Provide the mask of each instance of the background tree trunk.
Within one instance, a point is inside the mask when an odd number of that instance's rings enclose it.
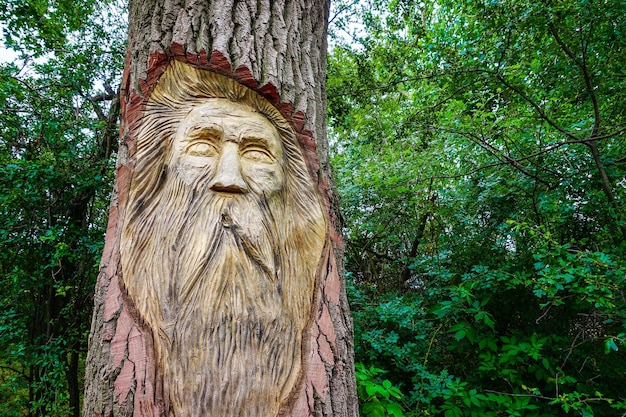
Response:
[[[122,87],[122,127],[117,169],[117,180],[112,201],[105,248],[95,295],[95,303],[87,365],[83,416],[167,416],[155,369],[151,335],[129,308],[129,302],[119,284],[122,272],[119,260],[120,235],[133,166],[132,157],[135,151],[135,136],[146,100],[170,60],[175,59],[228,76],[255,90],[276,106],[294,127],[313,180],[317,184],[328,211],[330,240],[334,249],[321,276],[317,309],[310,337],[311,348],[304,389],[287,416],[356,416],[358,412],[353,365],[353,338],[343,278],[343,251],[339,210],[327,157],[325,84],[328,1],[289,0],[283,1],[134,0],[130,2],[128,55]]]

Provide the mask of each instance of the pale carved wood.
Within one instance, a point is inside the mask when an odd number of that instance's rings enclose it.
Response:
[[[213,415],[357,416],[357,406],[354,382],[351,326],[342,277],[343,269],[339,217],[327,156],[324,87],[327,2],[262,2],[131,1],[128,60],[123,85],[122,139],[106,243],[96,294],[86,378],[84,415],[121,416]],[[146,127],[165,90],[156,83],[178,82],[184,72],[200,78],[223,74],[216,83],[228,86],[224,91],[250,91],[237,96],[201,94],[198,102],[172,125],[168,158],[177,151],[174,125],[195,124],[214,110],[217,99],[234,103],[230,114],[255,124],[271,136],[274,128],[280,140],[262,150],[278,160],[284,150],[299,161],[300,190],[308,187],[306,203],[292,202],[309,208],[307,223],[310,238],[286,245],[293,255],[280,257],[301,259],[299,280],[283,281],[275,306],[283,307],[285,294],[289,296],[283,320],[274,329],[292,342],[280,356],[286,371],[267,386],[276,385],[267,392],[255,388],[248,408],[208,412],[194,396],[185,397],[186,390],[176,399],[176,389],[192,382],[189,363],[174,365],[167,359],[189,346],[193,351],[193,343],[180,343],[186,336],[191,340],[204,331],[189,325],[175,331],[168,323],[198,315],[198,310],[180,314],[181,305],[163,306],[160,299],[173,300],[159,283],[151,289],[133,286],[153,264],[164,265],[164,258],[173,256],[147,233],[141,245],[154,245],[153,258],[142,264],[136,241],[151,219],[144,218],[134,226],[131,217],[152,193],[142,188],[151,182],[142,176],[161,175],[149,170],[151,155],[141,143],[153,136]],[[232,219],[227,210],[216,211],[223,229],[230,227],[229,239],[239,240],[240,248],[256,230],[239,229],[245,234],[232,233],[232,226],[250,226],[252,215]],[[247,245],[253,268],[270,271],[279,263],[270,249],[261,247],[255,256],[255,245]],[[181,173],[181,182],[194,183],[198,179],[194,171],[207,164],[189,159],[173,171]],[[204,358],[202,375],[211,380],[219,378],[211,364],[222,370],[219,359]],[[272,349],[267,347],[243,352],[251,367]],[[241,156],[240,144],[226,141],[218,152]],[[242,185],[232,184],[213,185],[219,194],[241,190]],[[305,211],[293,215],[282,213],[282,226],[297,223]],[[275,174],[275,189],[286,188],[288,175]],[[191,148],[196,157],[213,152],[203,144]],[[187,247],[201,247],[204,237],[192,235]],[[235,389],[224,385],[237,399],[247,392],[245,387]],[[177,294],[198,294],[189,286],[177,289]],[[255,96],[254,91],[261,97],[241,104],[241,95]],[[262,115],[271,125],[258,120],[245,111]],[[168,79],[168,72],[177,66],[179,74]],[[243,305],[239,305],[239,322],[245,315]],[[259,168],[251,171],[262,178],[264,170]],[[239,328],[239,337],[250,330],[244,326]],[[255,311],[271,311],[266,304]],[[174,210],[167,220],[174,224]],[[159,199],[154,206],[167,206]],[[250,180],[242,186],[255,187]],[[172,336],[180,342],[171,344]],[[288,235],[286,230],[274,233]],[[164,230],[159,237],[169,236]]]
[[[303,382],[303,363],[311,348],[302,342],[309,330],[319,265],[324,250],[327,226],[321,201],[309,174],[293,129],[271,104],[248,88],[215,73],[172,61],[148,100],[137,137],[136,162],[121,239],[121,262],[124,286],[138,313],[153,333],[157,378],[163,381],[163,397],[172,415],[271,416],[288,407]]]

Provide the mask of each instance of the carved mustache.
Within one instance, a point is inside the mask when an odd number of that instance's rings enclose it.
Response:
[[[244,229],[240,225],[233,221],[232,217],[228,212],[224,211],[221,216],[221,224],[223,228],[231,232],[237,241],[241,246],[250,259],[256,263],[270,280],[275,281],[277,277],[272,273],[270,267],[262,255],[260,250],[256,247],[254,243],[246,233]]]
[[[280,291],[280,252],[276,246],[277,238],[276,223],[273,215],[265,198],[251,195],[231,197],[223,197],[215,195],[209,195],[204,203],[204,210],[208,210],[212,213],[208,220],[210,224],[206,225],[209,237],[205,251],[189,281],[182,287],[180,303],[184,301],[195,286],[198,280],[207,274],[208,270],[221,252],[220,245],[232,245],[229,241],[234,242],[247,258],[262,271],[262,275]],[[185,228],[180,233],[193,233],[193,223],[190,228]],[[227,234],[233,237],[228,239]]]

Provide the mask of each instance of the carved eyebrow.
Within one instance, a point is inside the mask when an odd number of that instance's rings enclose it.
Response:
[[[197,125],[189,127],[185,133],[185,141],[189,141],[208,136],[217,138],[221,138],[223,134],[222,130],[216,125],[204,126],[200,126]]]
[[[245,134],[240,138],[240,142],[242,145],[255,144],[259,144],[263,145],[268,148],[270,147],[270,140],[268,137],[256,134],[252,135],[245,135]]]

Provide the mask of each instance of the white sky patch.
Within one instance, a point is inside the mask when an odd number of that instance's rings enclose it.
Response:
[[[19,54],[11,49],[7,49],[4,45],[4,39],[2,39],[2,45],[0,45],[0,64],[3,64],[17,61],[19,58]]]
[[[366,35],[365,27],[359,15],[359,9],[357,8],[358,0],[354,0],[352,4],[348,5],[337,4],[337,2],[332,2],[329,19],[329,32],[328,41],[330,50],[337,45],[348,45],[359,50],[360,44],[357,39]]]
[[[18,61],[19,57],[19,53],[13,50],[6,47],[5,30],[5,25],[0,22],[0,65],[4,64]]]

